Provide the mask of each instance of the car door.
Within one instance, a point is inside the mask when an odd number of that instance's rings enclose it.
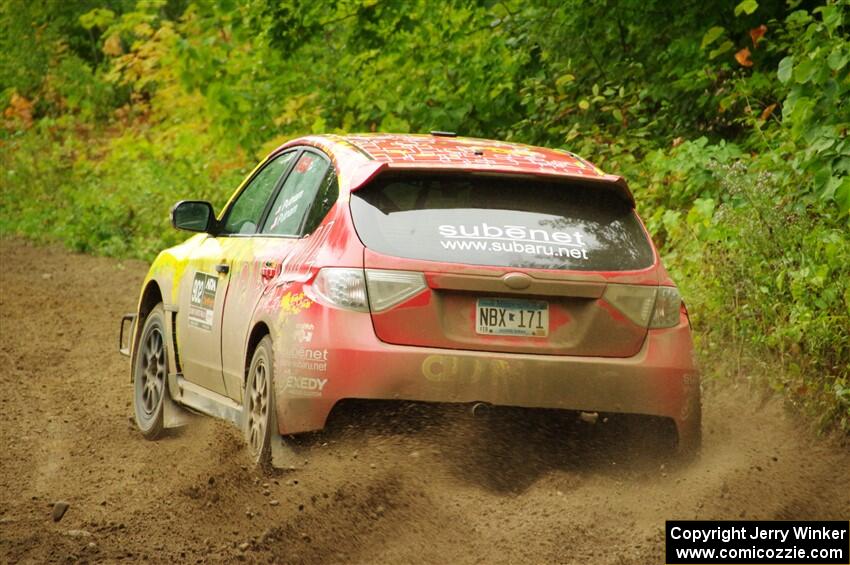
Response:
[[[326,192],[321,190],[330,174],[335,179],[329,159],[318,151],[308,148],[301,148],[284,180],[278,187],[262,217],[257,233],[249,237],[245,247],[231,256],[231,277],[223,312],[222,353],[222,368],[227,394],[240,403],[246,363],[245,349],[256,307],[262,295],[274,287],[286,260],[307,233],[308,224],[323,209],[328,211],[323,202],[315,209],[313,205],[319,193],[327,198]]]
[[[272,198],[296,156],[295,150],[274,157],[257,170],[225,212],[216,235],[208,235],[191,253],[181,280],[176,321],[177,342],[183,376],[188,381],[222,395],[228,394],[222,374],[222,323],[228,288],[232,279],[234,261],[251,252],[252,238],[256,233]]]

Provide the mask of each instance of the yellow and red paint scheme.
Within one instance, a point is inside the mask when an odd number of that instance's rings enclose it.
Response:
[[[549,281],[586,286],[597,293],[592,323],[606,340],[573,352],[557,330],[531,344],[517,337],[479,336],[473,340],[474,307],[446,290],[447,279],[468,276],[495,281],[515,269],[414,260],[382,255],[364,247],[355,230],[348,204],[350,194],[384,172],[410,170],[489,173],[577,179],[610,187],[634,202],[625,181],[568,152],[480,139],[418,135],[369,134],[345,136],[309,136],[293,140],[273,151],[265,161],[290,148],[306,146],[321,150],[332,162],[339,184],[339,198],[315,232],[299,239],[197,235],[159,255],[146,278],[139,307],[140,319],[157,295],[178,321],[182,293],[188,292],[184,273],[192,256],[193,269],[208,272],[226,256],[232,262],[220,317],[221,358],[208,360],[222,371],[222,385],[214,391],[241,405],[247,363],[258,335],[269,332],[274,345],[277,428],[282,435],[321,429],[335,404],[344,399],[392,399],[438,402],[484,402],[500,405],[655,415],[674,420],[682,449],[690,449],[700,442],[700,389],[687,314],[682,306],[678,326],[662,329],[638,328],[592,288],[612,284],[674,286],[655,251],[653,265],[638,271],[568,271],[524,270],[536,283]],[[424,272],[427,289],[382,313],[343,310],[324,303],[311,285],[322,267],[375,268]],[[176,359],[170,359],[170,371],[177,372],[184,357],[187,325],[175,322]],[[569,325],[569,314],[552,305],[551,325]]]

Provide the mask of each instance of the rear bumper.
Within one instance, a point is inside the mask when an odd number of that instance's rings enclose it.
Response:
[[[349,324],[348,347],[339,347],[340,337],[325,340],[320,331],[306,353],[280,357],[276,360],[275,383],[280,431],[287,434],[323,428],[329,412],[338,401],[345,399],[380,399],[459,403],[484,402],[496,405],[655,415],[673,419],[677,425],[681,446],[686,447],[699,443],[700,416],[700,394],[699,375],[694,365],[689,328],[684,324],[667,330],[651,330],[637,355],[627,358],[612,358],[496,353],[391,345],[377,340],[370,324],[354,329]]]

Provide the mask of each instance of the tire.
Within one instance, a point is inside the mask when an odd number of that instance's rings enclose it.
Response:
[[[276,432],[274,428],[276,421],[275,415],[273,361],[273,348],[270,336],[265,336],[256,347],[249,367],[246,384],[244,405],[245,413],[245,427],[244,431],[249,453],[254,463],[259,466],[268,466],[271,462],[271,441]]]
[[[164,429],[163,413],[164,397],[167,393],[168,342],[165,330],[165,313],[161,302],[153,308],[146,318],[141,334],[133,368],[133,382],[134,390],[133,401],[136,425],[147,440],[153,440],[159,437]]]

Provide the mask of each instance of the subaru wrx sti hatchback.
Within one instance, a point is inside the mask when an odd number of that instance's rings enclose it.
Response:
[[[143,285],[137,312],[122,319],[122,346],[126,321],[133,326],[123,352],[131,356],[135,419],[142,433],[151,439],[179,420],[180,406],[232,421],[243,427],[253,459],[265,462],[281,451],[281,436],[322,429],[333,406],[345,399],[403,400],[652,415],[675,423],[680,450],[693,450],[700,439],[700,381],[693,362],[688,313],[634,209],[634,200],[623,178],[606,174],[573,153],[446,134],[418,135],[304,136],[278,148],[251,173],[217,217],[207,202],[182,201],[171,210],[174,227],[200,233],[158,255]]]

